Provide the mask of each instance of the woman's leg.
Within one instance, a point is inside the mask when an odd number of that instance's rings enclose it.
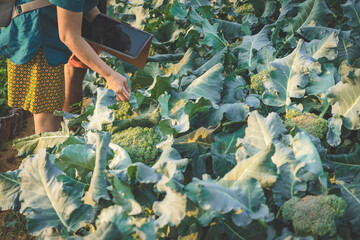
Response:
[[[87,71],[87,69],[74,67],[68,64],[65,64],[65,100],[63,108],[63,112],[64,111],[72,113],[79,114],[81,113],[82,91],[82,83]]]
[[[37,113],[39,114],[34,114],[34,121],[35,129],[35,133],[38,134],[42,132],[54,132],[59,130],[61,126],[60,121],[61,123],[61,117],[56,116],[52,113]]]

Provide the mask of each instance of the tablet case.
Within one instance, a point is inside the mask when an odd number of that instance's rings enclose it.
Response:
[[[98,48],[124,61],[143,70],[146,64],[153,36],[152,34],[143,31],[139,29],[133,27],[126,23],[121,22],[110,17],[104,14],[100,13],[91,24],[83,28],[84,30],[82,34],[84,38],[88,41],[92,43]],[[135,35],[143,37],[141,45],[136,49],[136,53],[132,56],[124,52],[114,49],[109,42],[103,41],[97,36],[94,36],[93,32],[100,31],[104,29],[109,32],[110,30],[113,37],[123,37],[122,33],[114,30],[117,29],[106,29],[110,26],[102,26],[100,27],[95,25],[99,23],[103,25],[107,22],[113,24],[119,24],[119,25],[127,28],[127,33],[131,34],[124,34],[129,37],[130,43],[139,40],[137,39],[130,39],[133,37],[131,33]],[[96,21],[96,19],[104,19],[101,21]]]

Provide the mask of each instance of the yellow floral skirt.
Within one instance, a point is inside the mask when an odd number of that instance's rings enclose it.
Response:
[[[12,107],[19,107],[29,111],[35,114],[40,113],[46,113],[53,112],[56,110],[61,110],[64,102],[65,94],[64,71],[64,65],[62,64],[56,67],[52,67],[47,64],[43,50],[40,48],[36,55],[28,62],[24,64],[15,64],[8,60],[8,104]]]

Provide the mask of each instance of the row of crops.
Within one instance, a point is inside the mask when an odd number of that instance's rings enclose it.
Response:
[[[32,136],[12,142],[22,157],[26,157],[18,170],[0,174],[0,208],[17,210],[26,215],[28,231],[40,239],[296,239],[360,239],[360,137],[358,131],[360,127],[360,0],[250,0],[244,1],[214,0],[180,1],[131,0],[113,2],[109,7],[110,15],[154,34],[151,55],[144,70],[139,70],[106,54],[101,55],[109,65],[126,76],[131,85],[132,93],[129,103],[116,102],[114,92],[105,88],[103,79],[94,72],[89,72],[84,83],[84,94],[94,96],[93,103],[80,115],[58,112],[65,119],[61,131]]]

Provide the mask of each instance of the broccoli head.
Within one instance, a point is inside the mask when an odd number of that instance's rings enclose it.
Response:
[[[255,15],[255,10],[251,3],[244,3],[246,4],[241,4],[240,6],[235,9],[235,13],[236,13],[240,16],[242,17],[248,15]]]
[[[307,196],[301,199],[297,197],[295,197],[287,201],[283,206],[282,212],[283,218],[287,221],[291,221],[293,225],[295,233],[300,236],[323,236],[327,234],[334,235],[336,231],[335,217],[341,217],[345,214],[346,206],[346,202],[341,198],[334,195],[328,195],[326,196]]]
[[[133,162],[142,162],[146,164],[151,164],[155,161],[159,151],[155,146],[160,142],[161,138],[160,134],[155,132],[154,129],[145,127],[146,128],[140,127],[130,127],[127,129],[119,132],[112,135],[112,142],[122,147],[127,151]]]
[[[115,110],[113,110],[115,115],[115,120],[120,120],[129,119],[136,116],[136,114],[133,110],[129,102],[127,102],[119,101],[118,104],[119,108]]]
[[[250,88],[254,90],[256,93],[261,94],[265,91],[264,83],[264,79],[265,80],[270,78],[270,71],[266,70],[264,70],[252,76],[250,80],[251,82]]]
[[[306,112],[303,113],[293,109],[291,109],[286,112],[285,120],[284,124],[287,129],[290,129],[294,127],[299,127],[303,129],[308,133],[312,135],[321,139],[325,137],[327,132],[328,132],[328,121],[325,119],[319,117],[315,114]]]

